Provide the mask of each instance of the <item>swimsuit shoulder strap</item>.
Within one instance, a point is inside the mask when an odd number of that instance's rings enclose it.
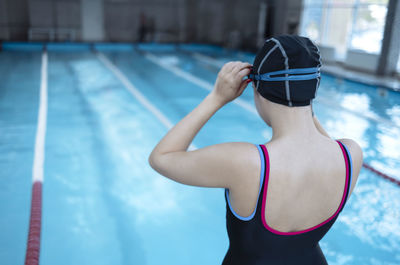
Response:
[[[342,151],[344,158],[346,166],[346,191],[345,189],[346,194],[345,198],[345,202],[347,202],[349,193],[350,191],[352,180],[352,174],[353,168],[351,155],[347,147],[343,143],[338,140],[335,141],[339,144],[339,145]],[[342,209],[339,211],[342,211],[344,204],[343,203]]]

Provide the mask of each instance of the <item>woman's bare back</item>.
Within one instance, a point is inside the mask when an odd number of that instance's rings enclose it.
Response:
[[[268,226],[281,232],[291,232],[304,230],[319,224],[331,217],[339,207],[345,190],[346,174],[346,167],[344,155],[338,143],[332,139],[322,136],[309,142],[303,141],[278,140],[269,142],[265,145],[268,151],[270,170],[266,185],[267,189],[265,208],[265,218]],[[248,175],[241,178],[242,182],[233,187],[230,191],[230,201],[235,212],[241,216],[249,216],[256,207],[260,185],[260,177],[261,163],[257,148],[250,144],[244,150],[243,155],[251,156],[253,162],[248,167]],[[354,188],[361,165],[355,164],[354,175],[349,196]],[[340,141],[351,148],[351,140],[344,139]]]

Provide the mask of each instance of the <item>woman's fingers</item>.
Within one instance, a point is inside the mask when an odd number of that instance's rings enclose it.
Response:
[[[239,61],[232,61],[227,63],[223,66],[223,70],[227,72],[227,73],[232,72],[232,69],[237,65],[235,64],[239,63]]]
[[[252,65],[250,63],[244,62],[239,62],[235,63],[235,64],[232,69],[232,73],[236,74],[237,73],[244,69],[249,69]]]
[[[237,73],[238,78],[242,79],[246,76],[250,74],[250,72],[251,72],[249,67],[245,68],[244,68]]]
[[[240,96],[243,92],[249,83],[248,80],[243,80],[240,85],[239,90],[238,96]]]
[[[228,73],[232,73],[235,74],[239,72],[243,69],[246,68],[250,68],[252,65],[250,63],[238,61],[233,61],[226,63],[221,70],[224,72]]]

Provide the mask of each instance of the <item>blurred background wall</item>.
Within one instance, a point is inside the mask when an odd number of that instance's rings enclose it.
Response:
[[[267,37],[282,34],[298,34],[306,36],[315,41],[319,46],[324,62],[385,76],[399,75],[400,69],[400,5],[398,0],[0,0],[0,41],[113,42],[205,43],[221,45],[230,48],[255,51]]]
[[[240,1],[236,0],[0,0],[0,39],[25,41],[29,40],[76,41],[136,42],[140,40],[145,41],[170,42],[204,42],[224,45],[228,43],[235,46],[246,46],[246,43],[254,43],[259,28],[260,9],[264,14],[262,24],[265,35],[297,32],[300,20],[302,0],[271,0],[267,1],[255,0]],[[145,39],[140,39],[140,29],[142,24],[146,24],[148,33]]]

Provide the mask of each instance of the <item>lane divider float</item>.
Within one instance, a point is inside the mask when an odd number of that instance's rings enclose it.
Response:
[[[25,265],[39,265],[40,249],[41,228],[42,208],[42,187],[44,171],[43,169],[44,165],[45,151],[45,141],[47,118],[47,81],[48,73],[47,75],[48,56],[46,50],[44,50],[42,56],[41,76],[40,97],[38,116],[38,122],[36,134],[32,175],[33,180],[29,227],[25,260]]]

